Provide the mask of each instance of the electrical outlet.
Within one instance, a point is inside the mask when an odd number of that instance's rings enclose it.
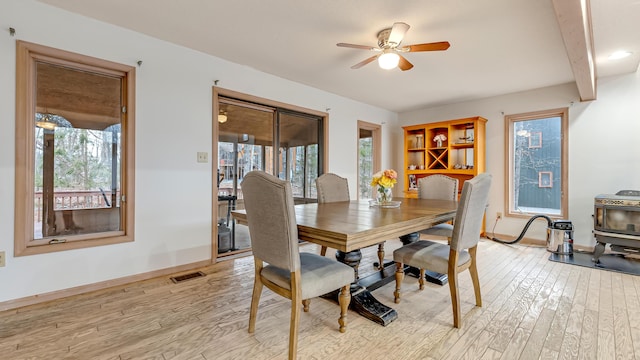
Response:
[[[502,212],[497,212],[496,215],[496,219],[498,220],[502,219]]]
[[[200,163],[207,163],[208,161],[208,153],[206,152],[198,152],[197,155],[197,162]]]
[[[5,251],[0,251],[0,267],[4,267],[5,265],[5,261],[6,255]]]

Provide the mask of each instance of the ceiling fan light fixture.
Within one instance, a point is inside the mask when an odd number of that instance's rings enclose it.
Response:
[[[226,113],[220,113],[218,116],[218,122],[221,123],[225,123],[227,120],[228,119]]]
[[[390,49],[385,49],[383,53],[378,57],[378,63],[380,67],[380,68],[385,69],[387,70],[392,69],[397,67],[400,59],[399,55]]]

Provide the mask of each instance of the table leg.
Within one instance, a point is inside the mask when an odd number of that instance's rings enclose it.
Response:
[[[355,272],[355,279],[351,286],[351,299],[350,308],[365,317],[375,322],[385,326],[397,319],[397,312],[393,309],[378,301],[370,292],[393,280],[393,271],[385,271],[385,269],[362,278],[358,276],[358,268],[363,255],[359,249],[349,252],[336,251],[336,259],[354,268]],[[337,301],[338,291],[323,296]]]

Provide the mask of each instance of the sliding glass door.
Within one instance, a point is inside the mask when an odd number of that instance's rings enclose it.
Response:
[[[315,180],[321,172],[323,161],[323,127],[324,118],[320,116],[226,97],[218,97],[219,104],[217,149],[218,213],[218,255],[223,256],[250,249],[249,235],[246,226],[237,224],[228,215],[231,208],[243,209],[243,198],[241,184],[245,174],[254,170],[261,170],[291,182],[295,203],[316,202]]]

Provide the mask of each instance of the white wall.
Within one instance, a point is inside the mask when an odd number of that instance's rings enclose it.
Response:
[[[593,225],[592,215],[594,197],[599,194],[610,194],[622,189],[640,189],[640,103],[640,76],[637,72],[633,74],[598,79],[598,100],[581,104],[575,85],[569,84],[433,108],[414,111],[400,114],[401,126],[461,118],[478,115],[487,118],[487,171],[493,175],[493,182],[487,214],[487,231],[491,232],[497,211],[505,213],[505,156],[504,115],[565,107],[569,107],[569,217],[575,228],[574,239],[577,246],[590,247],[596,243],[592,235]],[[528,219],[504,218],[496,226],[495,233],[518,236]],[[542,240],[546,239],[546,222],[538,219],[528,230],[526,237]],[[397,164],[402,164],[401,153],[395,160]]]
[[[354,185],[356,181],[357,119],[383,125],[383,148],[397,147],[397,114],[321,91],[140,34],[82,17],[30,0],[3,0],[0,4],[0,100],[0,234],[0,251],[7,251],[7,264],[0,272],[0,302],[16,299],[209,259],[211,251],[211,226],[212,164],[196,163],[196,151],[212,151],[212,87],[214,80],[220,80],[220,87],[320,111],[330,108],[329,137],[329,170],[348,177]],[[136,185],[135,242],[131,243],[30,256],[13,257],[14,206],[15,40],[22,40],[131,65],[142,59],[143,63],[137,70],[136,107]],[[390,167],[396,154],[384,151],[383,166]],[[10,27],[16,28],[16,35],[12,38],[6,30]]]

